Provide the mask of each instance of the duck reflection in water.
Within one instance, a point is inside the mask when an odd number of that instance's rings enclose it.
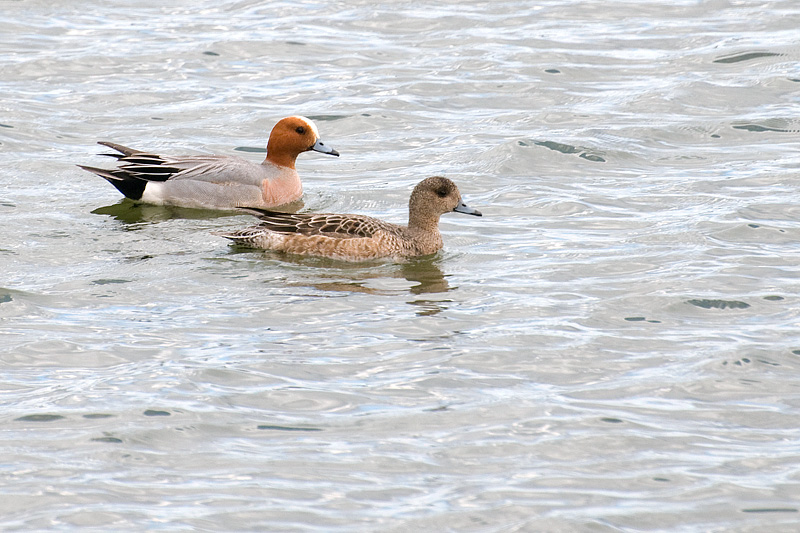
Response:
[[[442,258],[438,255],[427,256],[400,263],[352,263],[323,258],[286,255],[278,252],[255,252],[251,247],[231,247],[228,253],[233,255],[246,254],[277,263],[316,267],[310,271],[313,275],[299,276],[290,285],[311,287],[321,291],[349,293],[360,293],[384,296],[396,295],[406,293],[412,296],[441,294],[453,290],[439,265]],[[407,304],[419,307],[418,315],[432,315],[446,309],[450,299],[411,299]]]
[[[362,276],[360,280],[323,282],[312,284],[316,289],[330,291],[357,292],[379,295],[389,295],[407,291],[412,295],[420,295],[441,293],[448,292],[451,288],[443,272],[439,267],[435,258],[428,257],[394,265],[393,271],[376,273],[372,275]],[[450,299],[414,299],[406,303],[418,307],[417,314],[426,316],[437,314],[446,309]],[[412,284],[410,288],[405,282],[399,285],[393,280],[400,280],[401,278]]]
[[[97,208],[91,211],[92,214],[108,216],[125,224],[133,224],[152,223],[175,219],[208,219],[224,217],[240,216],[241,212],[219,210],[201,209],[170,206],[161,206],[142,203],[125,198],[114,204]],[[302,199],[280,207],[286,212],[293,213],[301,209],[304,205]]]
[[[314,287],[323,290],[358,292],[373,294],[391,294],[407,291],[411,294],[441,293],[450,290],[449,284],[434,258],[423,258],[403,263],[392,265],[393,271],[389,272],[384,271],[372,273],[362,272],[361,279],[348,281],[332,281],[312,284]],[[403,279],[413,284],[409,287],[406,283],[399,284],[393,281]]]

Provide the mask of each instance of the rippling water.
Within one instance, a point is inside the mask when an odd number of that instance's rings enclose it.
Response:
[[[795,0],[460,2],[172,2],[53,2],[0,0],[0,141],[2,237],[0,244],[0,359],[3,414],[0,520],[2,530],[462,531],[797,531],[800,526],[800,276],[798,4]],[[303,210],[365,213],[403,222],[410,190],[423,176],[447,174],[484,217],[443,216],[444,250],[435,256],[403,264],[350,265],[237,250],[210,232],[251,224],[251,217],[133,205],[102,180],[73,166],[102,163],[95,140],[109,140],[168,153],[205,151],[257,158],[273,122],[292,113],[313,117],[340,160],[304,153],[297,164],[307,188]]]

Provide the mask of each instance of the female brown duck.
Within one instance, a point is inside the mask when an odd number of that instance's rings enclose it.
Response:
[[[462,200],[458,189],[452,181],[443,177],[431,177],[422,181],[414,188],[409,201],[409,221],[407,226],[397,225],[367,216],[351,214],[297,214],[281,213],[258,209],[248,209],[262,220],[261,225],[237,231],[216,233],[239,244],[287,253],[318,256],[350,261],[361,261],[388,257],[400,259],[431,254],[442,248],[443,244],[438,224],[441,215],[452,211],[481,217],[480,212],[466,205]]]

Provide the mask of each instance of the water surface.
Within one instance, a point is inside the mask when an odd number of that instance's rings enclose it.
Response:
[[[3,530],[325,531],[796,531],[800,524],[800,273],[798,185],[798,7],[793,0],[755,1],[339,2],[53,2],[1,0],[0,146],[2,237],[0,244],[0,357],[3,421],[0,520]],[[302,210],[359,212],[402,223],[412,186],[427,175],[447,174],[483,217],[443,216],[444,251],[406,264],[379,262],[359,266],[236,249],[211,231],[246,226],[253,218],[131,204],[106,183],[74,165],[108,165],[97,139],[168,153],[214,152],[258,159],[273,122],[293,113],[310,116],[341,159],[305,154],[297,161],[306,189]]]

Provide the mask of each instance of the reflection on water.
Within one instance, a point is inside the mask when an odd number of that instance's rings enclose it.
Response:
[[[451,289],[436,261],[432,257],[427,257],[415,261],[406,263],[401,266],[402,276],[411,281],[419,283],[410,289],[411,294],[420,294],[445,292]]]
[[[196,209],[171,206],[159,206],[136,202],[127,198],[123,198],[117,203],[92,210],[91,214],[106,215],[126,224],[152,223],[175,219],[203,219],[239,216],[244,213],[233,211],[227,211]],[[294,202],[280,206],[280,210],[293,213],[301,209],[304,205],[302,199]]]
[[[458,288],[450,285],[439,265],[441,261],[441,254],[436,254],[402,262],[394,262],[383,260],[355,263],[326,258],[295,255],[272,251],[256,250],[252,248],[238,245],[230,244],[229,255],[245,254],[258,257],[266,261],[271,261],[305,267],[310,267],[304,280],[295,284],[312,287],[321,291],[352,293],[361,293],[388,296],[406,292],[410,295],[418,295],[444,293]],[[435,314],[447,308],[448,300],[415,299],[407,302],[411,305],[419,306],[418,316]]]
[[[140,203],[125,198],[114,204],[98,208],[91,211],[92,214],[107,215],[120,222],[127,224],[135,224],[159,222],[178,218],[185,219],[201,219],[237,215],[238,213],[226,211],[217,211],[185,208],[169,206],[158,206]]]
[[[455,288],[450,286],[437,262],[438,254],[406,262],[392,265],[391,270],[374,273],[367,271],[361,271],[359,278],[348,281],[329,281],[312,284],[316,289],[328,291],[357,292],[379,295],[388,295],[406,291],[412,295],[443,293]],[[421,316],[437,314],[447,308],[448,300],[415,299],[407,302],[420,308],[416,313]],[[395,280],[406,280],[410,285],[405,283],[398,285]]]

